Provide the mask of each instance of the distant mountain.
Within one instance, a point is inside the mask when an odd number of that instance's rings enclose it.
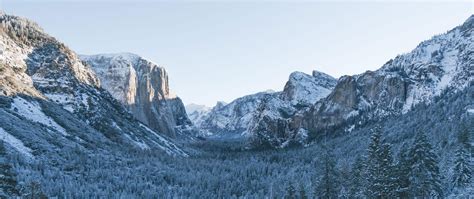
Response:
[[[189,118],[192,122],[193,124],[200,125],[204,116],[208,114],[211,110],[213,108],[208,107],[204,105],[200,105],[191,103],[191,104],[186,105],[185,108]]]
[[[0,20],[0,132],[2,141],[6,142],[11,152],[19,154],[26,158],[39,159],[44,156],[50,161],[63,161],[64,155],[78,149],[87,153],[99,155],[114,153],[124,153],[131,150],[156,150],[165,152],[171,155],[187,156],[187,153],[160,132],[151,129],[137,120],[126,110],[122,104],[111,96],[106,90],[102,89],[100,81],[93,70],[88,65],[81,61],[77,55],[65,45],[47,34],[36,24],[24,18],[1,14]]]
[[[295,72],[291,74],[288,81],[285,86],[284,90],[280,92],[262,92],[242,97],[237,99],[226,105],[218,104],[204,117],[199,125],[203,131],[207,131],[214,135],[229,134],[235,136],[251,136],[250,131],[262,122],[263,117],[270,117],[284,119],[302,109],[309,106],[329,94],[329,93],[336,83],[335,79],[321,72],[314,71],[312,76],[301,72]]]
[[[101,81],[101,87],[111,93],[113,97],[126,106],[133,116],[154,130],[164,133],[171,137],[176,137],[176,132],[192,124],[189,120],[182,102],[176,95],[172,93],[169,87],[168,76],[165,69],[137,55],[129,53],[121,53],[119,54],[81,55],[80,59],[90,65]]]
[[[280,146],[279,143],[297,139],[302,132],[307,133],[309,138],[323,137],[327,134],[332,135],[348,132],[374,122],[380,121],[389,116],[405,114],[420,104],[430,105],[438,96],[446,92],[453,93],[462,91],[473,81],[474,77],[473,61],[474,57],[474,17],[470,17],[465,23],[449,31],[445,34],[439,35],[421,43],[410,53],[400,55],[389,61],[378,70],[374,71],[368,71],[362,74],[351,76],[344,76],[339,79],[334,89],[324,98],[317,102],[308,109],[292,116],[290,120],[284,121],[277,119],[266,122],[272,124],[279,124],[278,129],[271,125],[254,128],[252,134],[257,135],[257,143],[263,142],[275,146]],[[269,137],[280,140],[280,142],[269,141]]]

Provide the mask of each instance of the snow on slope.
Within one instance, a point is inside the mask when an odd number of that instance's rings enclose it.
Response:
[[[290,102],[294,105],[299,103],[304,104],[313,104],[322,98],[326,97],[330,93],[336,82],[334,78],[326,74],[314,70],[312,76],[302,72],[295,72],[291,73],[288,81],[285,86],[285,88],[282,95],[284,100],[292,101]]]
[[[161,143],[157,143],[154,141],[156,145],[160,147],[162,149],[169,155],[179,155],[185,157],[189,157],[189,155],[184,151],[178,147],[173,143],[166,139],[165,138],[146,126],[142,124],[140,124],[140,126],[150,133],[157,137],[158,139]]]
[[[16,138],[10,134],[6,132],[3,128],[0,127],[0,141],[1,139],[4,143],[5,142],[14,148],[19,152],[23,154],[27,157],[29,158],[33,158],[34,157],[31,152],[32,152],[32,150],[24,145],[22,141]]]
[[[423,42],[418,46],[412,52],[398,56],[390,63],[386,64],[377,72],[383,74],[394,70],[401,69],[413,83],[408,87],[407,99],[403,108],[403,113],[405,113],[413,107],[421,102],[425,102],[429,103],[434,96],[439,96],[446,88],[451,87],[457,90],[461,90],[466,87],[469,82],[474,80],[474,76],[466,77],[467,73],[472,72],[472,67],[468,66],[470,60],[472,56],[470,53],[474,48],[474,38],[470,33],[473,29],[463,29],[464,26],[471,22],[467,21],[464,25],[456,28],[445,34],[435,36],[431,39]]]
[[[65,129],[55,122],[52,118],[48,116],[43,113],[39,104],[35,102],[31,102],[24,99],[20,97],[15,97],[12,104],[11,109],[27,119],[31,121],[40,123],[49,127],[66,136],[68,134]]]
[[[336,83],[336,79],[326,74],[314,70],[312,75],[307,74],[300,72],[295,72],[289,75],[289,79],[286,84],[283,91],[279,92],[269,91],[271,92],[262,92],[246,96],[239,98],[224,106],[215,106],[208,115],[207,113],[200,123],[195,124],[212,133],[236,133],[244,136],[248,136],[252,135],[254,127],[259,125],[263,118],[267,119],[272,118],[277,120],[281,119],[284,120],[295,113],[300,109],[311,105],[328,95]]]
[[[193,103],[185,106],[186,111],[190,120],[192,121],[194,125],[200,126],[200,125],[205,117],[211,110],[213,108],[211,108],[204,105],[193,104]]]

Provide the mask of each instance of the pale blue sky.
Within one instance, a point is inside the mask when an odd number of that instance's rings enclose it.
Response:
[[[37,22],[49,33],[65,43],[79,54],[89,54],[123,52],[132,52],[143,56],[165,67],[169,73],[171,88],[187,103],[196,103],[211,106],[220,100],[228,102],[241,96],[269,89],[281,90],[291,72],[298,71],[309,73],[315,69],[337,77],[347,74],[355,74],[379,68],[384,63],[398,54],[410,51],[420,42],[436,34],[443,33],[460,24],[474,12],[473,3],[468,1],[451,3],[422,1],[417,3],[399,2],[383,2],[367,1],[349,2],[310,1],[293,3],[282,1],[275,2],[229,1],[224,2],[212,1],[203,2],[193,1],[169,2],[163,1],[76,1],[72,0],[38,1],[0,0],[0,6],[6,13],[27,17]]]

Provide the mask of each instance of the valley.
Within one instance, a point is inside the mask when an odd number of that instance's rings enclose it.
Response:
[[[0,192],[0,198],[255,198],[467,198],[474,196],[474,181],[472,177],[474,110],[474,16],[449,31],[422,42],[413,50],[389,60],[378,70],[335,78],[316,70],[309,74],[296,71],[290,74],[282,91],[265,91],[240,97],[229,103],[218,102],[213,108],[194,104],[186,107],[170,87],[168,73],[164,67],[133,53],[79,55],[65,44],[48,34],[34,22],[25,18],[1,13],[0,18]]]

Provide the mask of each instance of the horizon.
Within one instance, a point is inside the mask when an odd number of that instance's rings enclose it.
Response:
[[[45,31],[70,47],[77,53],[87,55],[126,52],[137,54],[165,68],[169,74],[170,88],[176,94],[187,104],[196,104],[212,107],[219,101],[229,102],[243,96],[268,90],[281,91],[292,71],[299,71],[309,74],[314,70],[320,71],[337,78],[343,75],[353,75],[380,68],[384,63],[398,55],[409,52],[421,42],[443,33],[463,23],[473,12],[473,2],[418,2],[414,3],[400,2],[360,2],[356,3],[302,2],[291,4],[284,2],[266,2],[262,3],[242,2],[161,2],[141,1],[137,4],[123,1],[115,2],[102,1],[98,2],[58,1],[37,2],[2,0],[0,4],[2,10],[9,14],[25,17],[39,24]],[[419,10],[432,10],[421,14]],[[56,17],[63,14],[69,17]]]

